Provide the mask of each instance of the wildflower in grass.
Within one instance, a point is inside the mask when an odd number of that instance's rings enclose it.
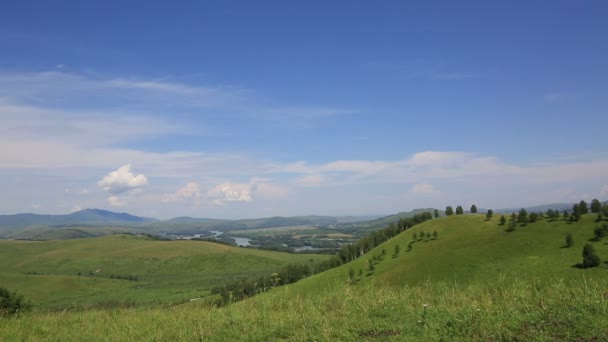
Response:
[[[425,325],[426,323],[427,309],[428,305],[427,303],[423,303],[422,305],[423,307],[423,311],[421,316],[421,320],[417,321],[422,325]]]

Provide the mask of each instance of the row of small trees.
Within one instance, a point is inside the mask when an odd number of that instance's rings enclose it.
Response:
[[[346,263],[356,259],[382,243],[386,241],[417,224],[433,219],[433,215],[429,212],[425,212],[423,213],[417,214],[410,218],[402,218],[396,223],[391,223],[388,227],[374,232],[352,244],[345,245],[338,251],[338,257],[341,263]]]
[[[257,278],[243,279],[238,280],[213,288],[211,293],[220,294],[221,300],[219,304],[223,305],[244,299],[266,291],[274,287],[293,283],[308,276],[336,267],[349,262],[365,254],[375,247],[404,231],[418,224],[433,218],[433,215],[429,212],[425,212],[406,219],[401,219],[396,223],[391,223],[388,227],[373,232],[354,243],[342,246],[336,255],[327,260],[320,263],[313,269],[307,265],[299,264],[289,264],[282,270],[269,276],[262,276]]]
[[[279,272],[271,274],[270,276],[266,275],[256,278],[242,279],[219,286],[212,289],[212,294],[219,294],[221,298],[220,304],[223,305],[233,302],[239,301],[244,299],[269,290],[278,286],[294,283],[313,274],[313,270],[308,265],[302,264],[289,264]]]

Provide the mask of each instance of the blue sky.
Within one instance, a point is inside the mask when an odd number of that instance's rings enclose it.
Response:
[[[151,216],[257,217],[270,215],[390,213],[419,207],[476,204],[482,207],[509,207],[595,198],[608,199],[608,145],[606,139],[608,92],[608,5],[604,1],[470,2],[317,2],[215,1],[157,5],[146,2],[21,2],[3,5],[0,14],[0,181],[0,213],[28,212],[61,213],[91,206]]]

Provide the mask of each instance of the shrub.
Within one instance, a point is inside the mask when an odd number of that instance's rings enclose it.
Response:
[[[515,222],[517,221],[510,221],[510,222],[509,226],[507,230],[508,232],[512,232],[516,230],[517,223]]]
[[[504,215],[502,215],[500,219],[500,225],[504,225],[506,223],[506,219]]]
[[[587,268],[596,267],[600,265],[600,260],[594,248],[591,244],[588,243],[584,245],[582,256],[583,254],[583,261],[582,266],[583,268]]]
[[[566,247],[572,247],[574,245],[574,241],[573,237],[571,233],[568,233],[566,236],[565,240],[566,244]]]
[[[1,286],[0,287],[0,316],[6,317],[8,316],[15,315],[19,313],[25,311],[31,307],[30,303],[25,300],[23,296],[18,294],[17,292],[13,292]]]
[[[595,240],[598,241],[607,236],[608,236],[608,225],[604,224],[604,225],[600,227],[596,227],[594,230]]]

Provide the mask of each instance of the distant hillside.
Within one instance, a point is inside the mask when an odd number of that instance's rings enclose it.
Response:
[[[4,233],[8,231],[38,226],[47,227],[73,225],[121,225],[140,225],[156,221],[155,219],[147,218],[136,216],[126,213],[118,213],[105,210],[95,209],[86,209],[77,212],[65,215],[43,215],[27,213],[23,214],[7,215],[0,215],[0,233]]]
[[[562,211],[566,210],[571,211],[574,203],[554,203],[552,204],[546,204],[527,207],[523,207],[529,212],[545,212],[550,209]],[[507,208],[497,209],[493,212],[500,213],[511,213],[519,211],[521,207],[519,208]]]
[[[435,210],[434,208],[422,208],[420,209],[415,209],[411,211],[407,212],[402,212],[384,217],[360,223],[359,226],[369,228],[381,228],[387,226],[392,223],[397,223],[401,219],[411,218],[415,215],[420,214],[426,212],[433,214]],[[444,210],[438,210],[441,217],[446,215]]]

